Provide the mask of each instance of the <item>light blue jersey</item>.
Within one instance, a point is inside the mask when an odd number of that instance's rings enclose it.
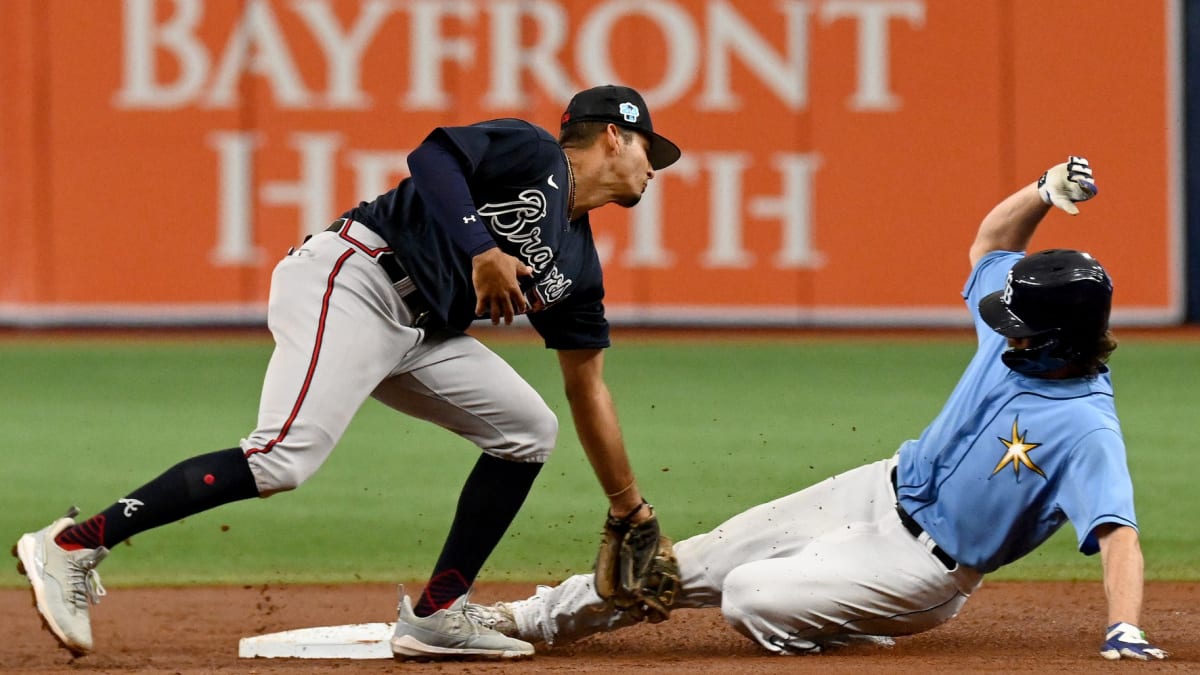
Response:
[[[986,574],[1017,559],[1039,546],[1069,519],[1076,530],[1079,550],[1090,556],[1099,550],[1094,528],[1106,522],[1136,527],[1131,480],[1108,371],[1090,379],[1048,380],[1021,375],[1007,368],[1000,358],[1007,341],[980,319],[978,305],[983,296],[1004,287],[1008,270],[1024,256],[1015,252],[993,252],[979,260],[962,293],[972,314],[979,343],[978,350],[943,409],[917,440],[906,441],[900,448],[896,479],[901,504],[949,556]]]

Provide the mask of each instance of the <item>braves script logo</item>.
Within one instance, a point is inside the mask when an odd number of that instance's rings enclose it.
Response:
[[[142,501],[130,498],[123,498],[118,500],[118,503],[123,504],[125,508],[124,507],[123,515],[128,518],[132,516],[134,512],[136,512],[139,507],[145,505]]]
[[[534,283],[536,295],[546,305],[552,304],[564,297],[572,282],[559,272],[554,262],[554,251],[542,241],[542,227],[535,225],[546,217],[547,198],[540,190],[528,189],[518,194],[518,200],[496,204],[486,203],[478,209],[479,214],[489,219],[493,230],[498,234],[519,247],[519,257],[534,270],[535,278],[545,273],[543,277]]]

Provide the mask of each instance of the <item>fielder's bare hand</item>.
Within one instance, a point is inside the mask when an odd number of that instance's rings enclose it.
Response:
[[[490,316],[493,326],[498,324],[503,317],[505,324],[511,324],[514,316],[525,313],[529,308],[520,286],[518,277],[533,275],[533,269],[514,257],[503,252],[498,248],[493,248],[475,256],[472,260],[472,279],[477,299],[475,315],[479,317]]]

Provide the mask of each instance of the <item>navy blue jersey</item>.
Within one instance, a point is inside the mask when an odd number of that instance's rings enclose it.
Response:
[[[567,211],[571,183],[565,155],[554,137],[542,128],[517,119],[499,119],[461,127],[438,127],[424,142],[442,144],[453,152],[465,177],[475,208],[500,250],[519,259],[535,271],[531,279],[522,279],[522,289],[534,309],[527,317],[551,349],[603,348],[609,346],[609,327],[604,315],[602,271],[586,215],[570,223]],[[464,330],[474,319],[475,300],[470,256],[453,243],[447,223],[438,223],[408,177],[394,189],[343,214],[377,231],[395,251],[399,261],[441,318],[452,328]]]
[[[1136,527],[1132,487],[1109,374],[1104,372],[1095,377],[1053,380],[1025,376],[1008,369],[999,357],[1007,347],[1006,340],[979,318],[978,303],[985,295],[1004,287],[1006,275],[1022,254],[995,251],[980,259],[963,292],[974,319],[979,344],[977,352],[941,412],[918,439],[905,442],[898,451],[897,482],[900,503],[947,553],[959,562],[986,573],[1028,554],[1068,521],[1074,525],[1079,549],[1087,555],[1099,550],[1094,528],[1106,522]]]

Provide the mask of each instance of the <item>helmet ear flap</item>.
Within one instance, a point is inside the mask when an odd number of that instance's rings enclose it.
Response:
[[[1010,349],[1002,353],[1001,358],[1004,364],[1013,371],[1026,375],[1038,376],[1059,370],[1070,364],[1074,350],[1068,345],[1063,344],[1057,335],[1051,335],[1039,344],[1030,347]]]

